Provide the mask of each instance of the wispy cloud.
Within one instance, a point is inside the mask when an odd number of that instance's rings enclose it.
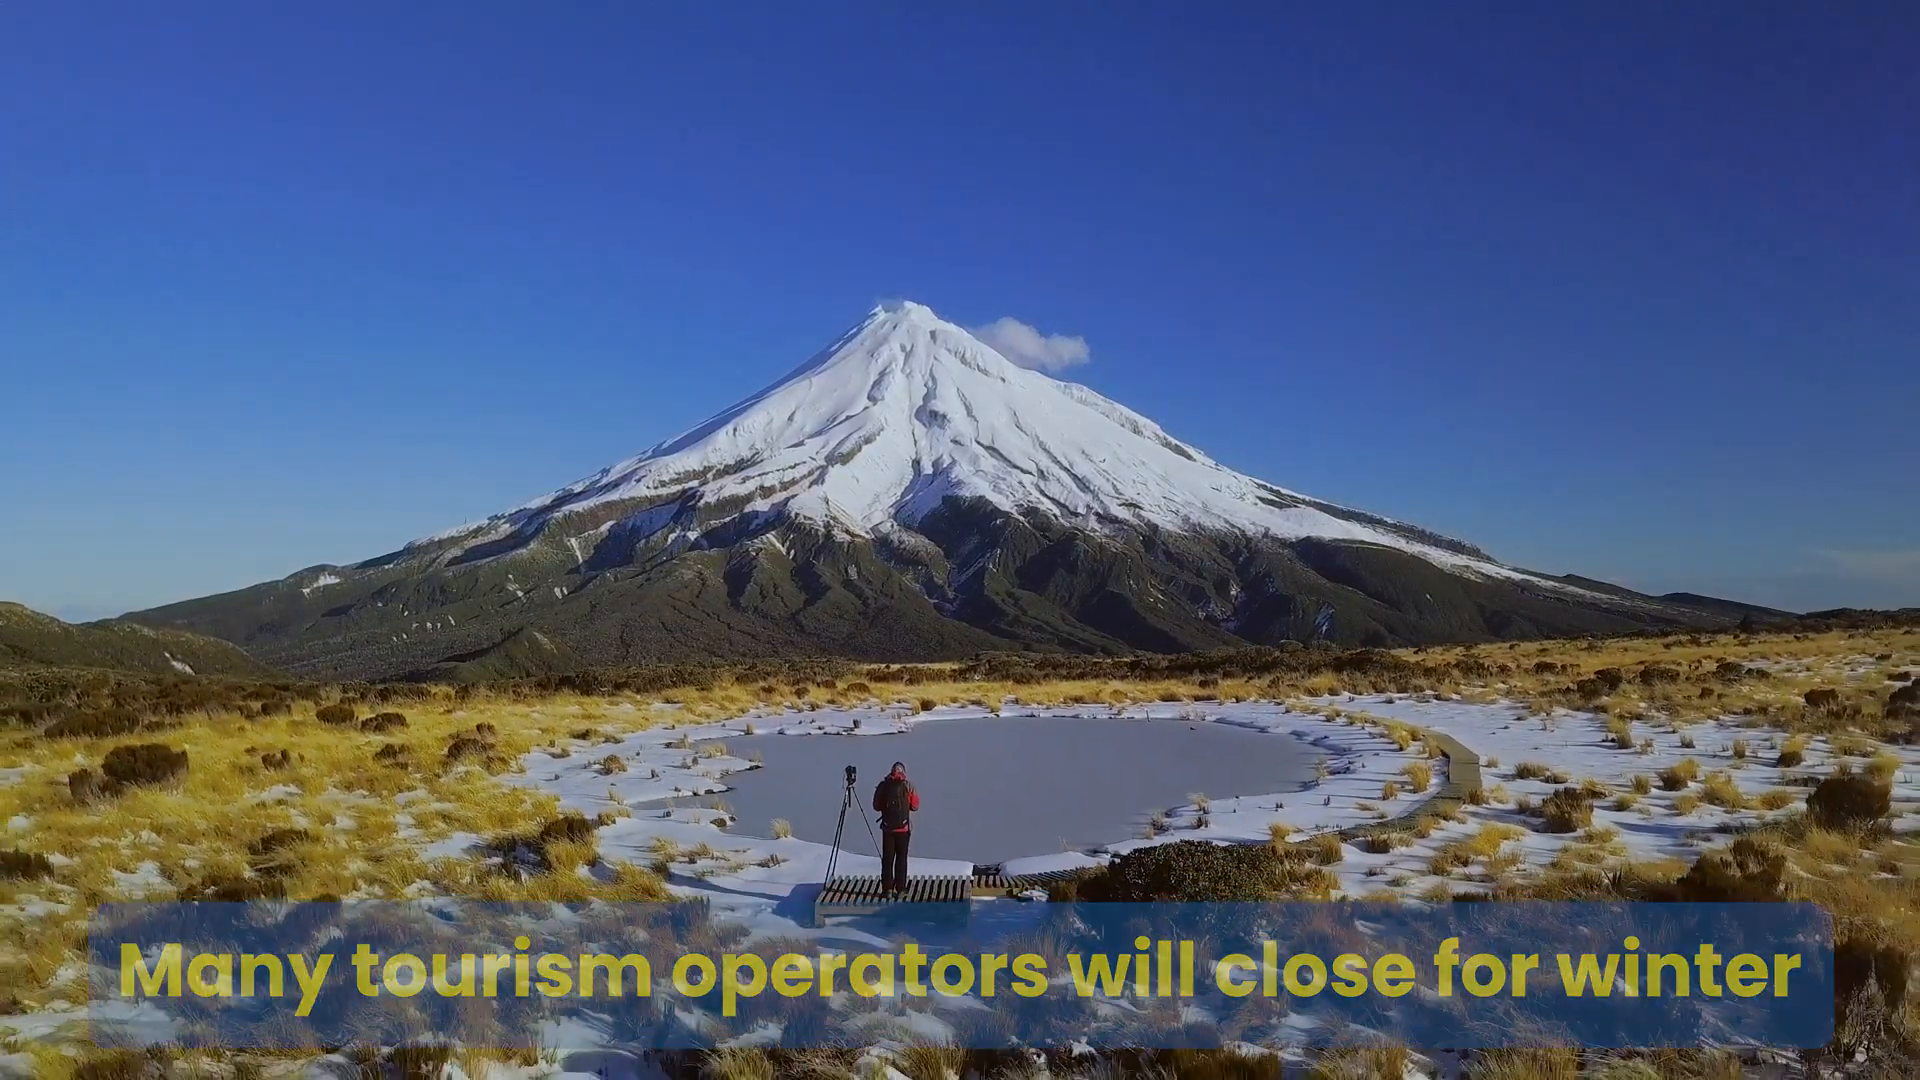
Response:
[[[1858,550],[1821,549],[1814,553],[1830,571],[1847,576],[1893,584],[1920,584],[1920,547],[1902,549]]]
[[[1032,325],[1010,317],[1002,317],[987,325],[972,328],[971,332],[1016,365],[1026,368],[1052,373],[1090,362],[1090,348],[1083,337],[1054,334],[1044,334]]]

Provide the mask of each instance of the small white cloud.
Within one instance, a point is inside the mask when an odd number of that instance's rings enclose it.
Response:
[[[971,332],[1011,362],[1021,367],[1051,373],[1090,362],[1090,349],[1084,337],[1042,333],[1036,328],[1012,317],[1003,317],[983,326],[973,328]]]
[[[1876,581],[1902,584],[1920,582],[1920,548],[1880,550],[1842,550],[1824,549],[1815,553],[1835,571],[1848,576]]]

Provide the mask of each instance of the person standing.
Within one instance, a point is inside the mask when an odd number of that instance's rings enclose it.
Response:
[[[889,898],[897,899],[905,893],[907,882],[907,863],[911,829],[911,813],[920,810],[918,793],[907,777],[904,763],[895,761],[888,775],[877,785],[873,799],[873,809],[880,814],[882,852],[881,883],[883,891]]]

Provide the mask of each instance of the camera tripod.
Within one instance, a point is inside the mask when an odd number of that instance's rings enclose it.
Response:
[[[825,883],[833,882],[834,871],[841,848],[845,819],[854,802],[854,793],[857,781],[856,767],[848,764],[845,768],[845,784],[841,806],[825,875]],[[867,827],[877,855],[881,848],[873,831],[872,823],[868,822]]]

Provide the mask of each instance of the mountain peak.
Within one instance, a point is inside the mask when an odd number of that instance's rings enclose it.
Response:
[[[915,524],[951,498],[978,498],[1017,514],[1034,511],[1093,532],[1149,528],[1366,542],[1401,549],[1459,572],[1500,576],[1518,575],[1458,541],[1291,492],[1233,471],[1170,436],[1149,419],[1085,387],[1022,368],[924,304],[899,299],[878,305],[839,339],[766,389],[646,452],[482,523],[416,541],[413,547],[455,541],[461,550],[507,551],[551,523],[591,544],[586,533],[618,528],[635,540],[663,536],[688,545],[723,521],[729,537],[764,530],[780,520],[804,519],[860,534]]]
[[[898,315],[909,318],[940,321],[938,315],[928,306],[914,301],[900,298],[895,298],[882,301],[873,308],[870,314],[874,316],[887,315]]]

